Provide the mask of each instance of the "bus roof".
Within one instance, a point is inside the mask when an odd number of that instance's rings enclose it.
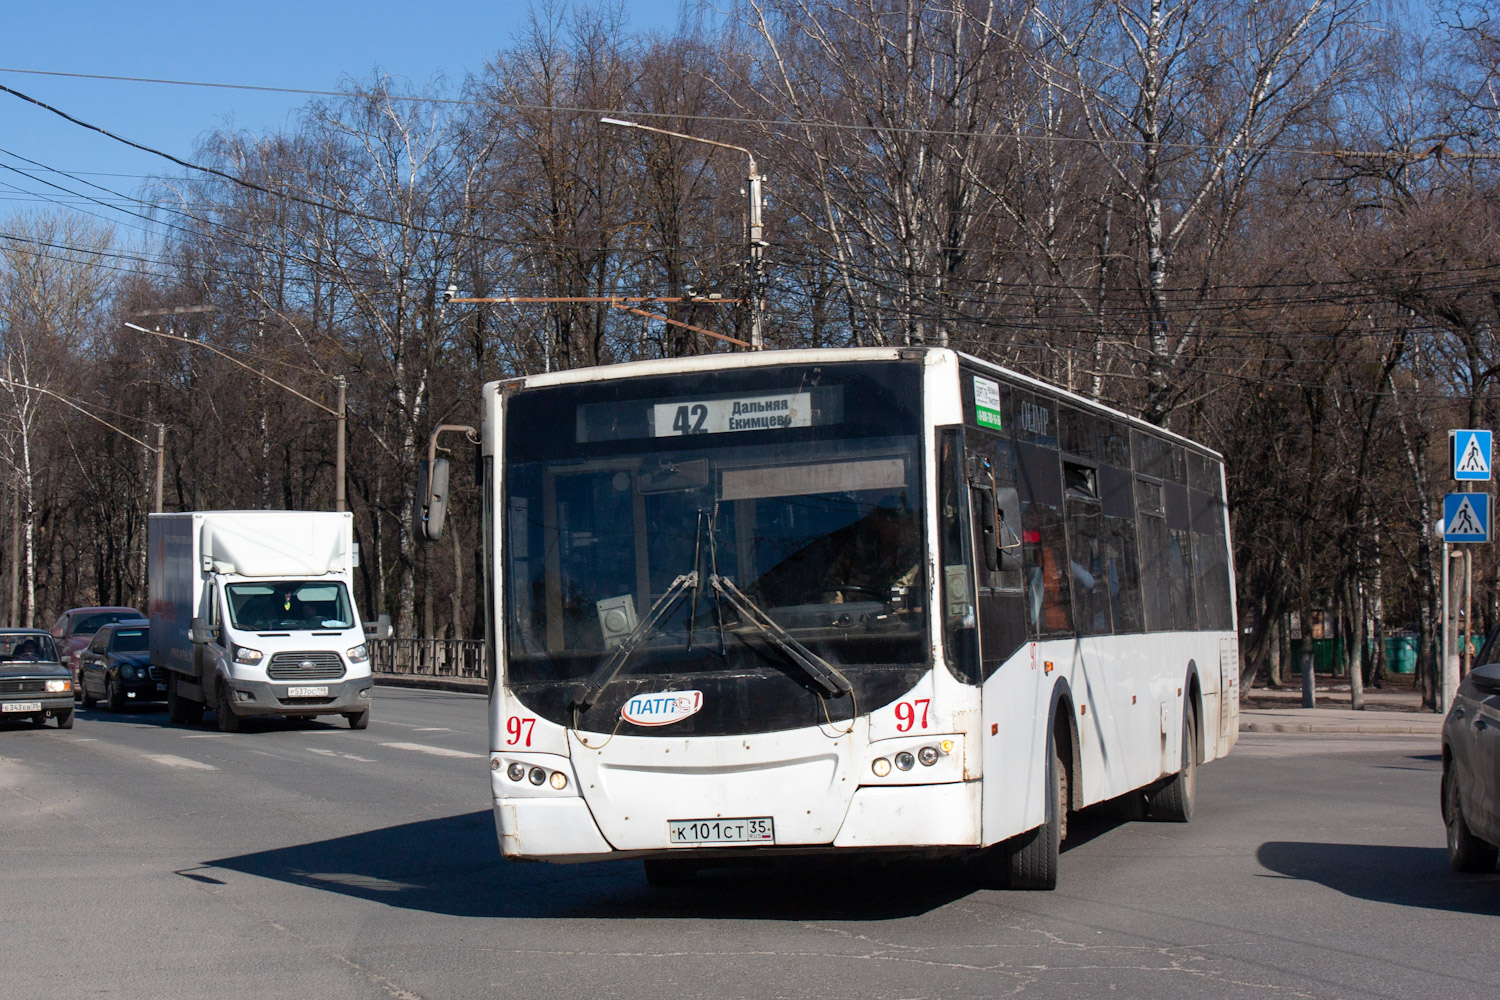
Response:
[[[1012,383],[1043,392],[1074,405],[1120,420],[1143,432],[1161,436],[1213,456],[1222,462],[1223,454],[1199,442],[1063,388],[954,349],[931,346],[882,346],[878,347],[803,349],[699,355],[681,358],[645,360],[571,369],[491,381],[485,385],[485,392],[507,389],[538,388],[609,380],[716,371],[726,368],[748,368],[792,364],[828,364],[857,361],[919,360],[934,355],[944,355],[984,369]]]

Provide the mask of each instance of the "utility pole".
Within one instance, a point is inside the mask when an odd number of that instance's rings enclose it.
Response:
[[[747,148],[620,119],[602,117],[599,123],[619,127],[637,129],[737,151],[744,154],[748,160],[747,183],[748,210],[747,229],[748,257],[752,285],[750,298],[751,314],[750,349],[758,351],[764,348],[762,324],[764,308],[764,249],[767,244],[763,237],[762,208],[763,197],[762,180],[754,155]]]
[[[337,379],[337,407],[336,480],[336,512],[347,512],[345,473],[346,469],[347,403],[347,378],[341,375]]]
[[[164,423],[157,423],[155,502],[154,509],[156,513],[163,513],[164,451],[164,443],[165,427]]]

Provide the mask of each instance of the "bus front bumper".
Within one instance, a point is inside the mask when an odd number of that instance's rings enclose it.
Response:
[[[745,856],[788,849],[890,849],[919,851],[929,849],[976,848],[980,846],[980,783],[971,781],[909,786],[868,786],[857,789],[834,840],[818,844],[781,842],[772,845],[701,848],[693,853]],[[668,830],[663,824],[659,843],[645,849],[616,850],[606,841],[584,799],[576,796],[542,797],[494,797],[493,808],[501,852],[507,857],[565,863],[676,853],[680,850],[668,846]]]

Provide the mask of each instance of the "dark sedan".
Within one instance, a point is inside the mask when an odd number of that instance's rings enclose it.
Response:
[[[1443,771],[1441,808],[1447,831],[1447,842],[1451,868],[1463,872],[1489,872],[1495,868],[1500,840],[1500,661],[1500,628],[1488,638],[1477,665],[1461,682],[1443,727]]]
[[[34,726],[41,727],[50,718],[56,719],[59,728],[72,729],[74,715],[73,682],[71,671],[61,663],[51,635],[43,629],[0,629],[0,723],[27,720]]]
[[[166,685],[159,671],[149,665],[149,622],[144,620],[127,621],[107,624],[99,628],[79,657],[79,672],[83,707],[91,709],[102,699],[112,711],[121,712],[127,704],[165,700]]]

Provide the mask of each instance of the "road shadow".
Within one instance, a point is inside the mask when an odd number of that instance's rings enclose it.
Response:
[[[164,703],[143,702],[139,703],[127,703],[118,713],[109,709],[102,703],[93,708],[85,708],[80,704],[75,707],[75,724],[120,723],[139,724],[145,722],[166,725],[166,707]]]
[[[830,919],[886,920],[920,915],[961,898],[983,887],[968,867],[949,861],[800,858],[769,859],[746,865],[705,870],[687,885],[661,889],[647,884],[639,860],[566,865],[510,862],[500,858],[491,811],[480,812],[412,823],[352,835],[214,860],[178,874],[199,882],[214,883],[217,868],[420,911],[461,917],[634,919],[639,917],[797,920]]]
[[[1258,849],[1258,861],[1266,868],[1285,877],[1318,883],[1346,895],[1377,902],[1421,908],[1491,916],[1500,915],[1500,874],[1462,875],[1450,870],[1446,849],[1336,843],[1266,842]]]

